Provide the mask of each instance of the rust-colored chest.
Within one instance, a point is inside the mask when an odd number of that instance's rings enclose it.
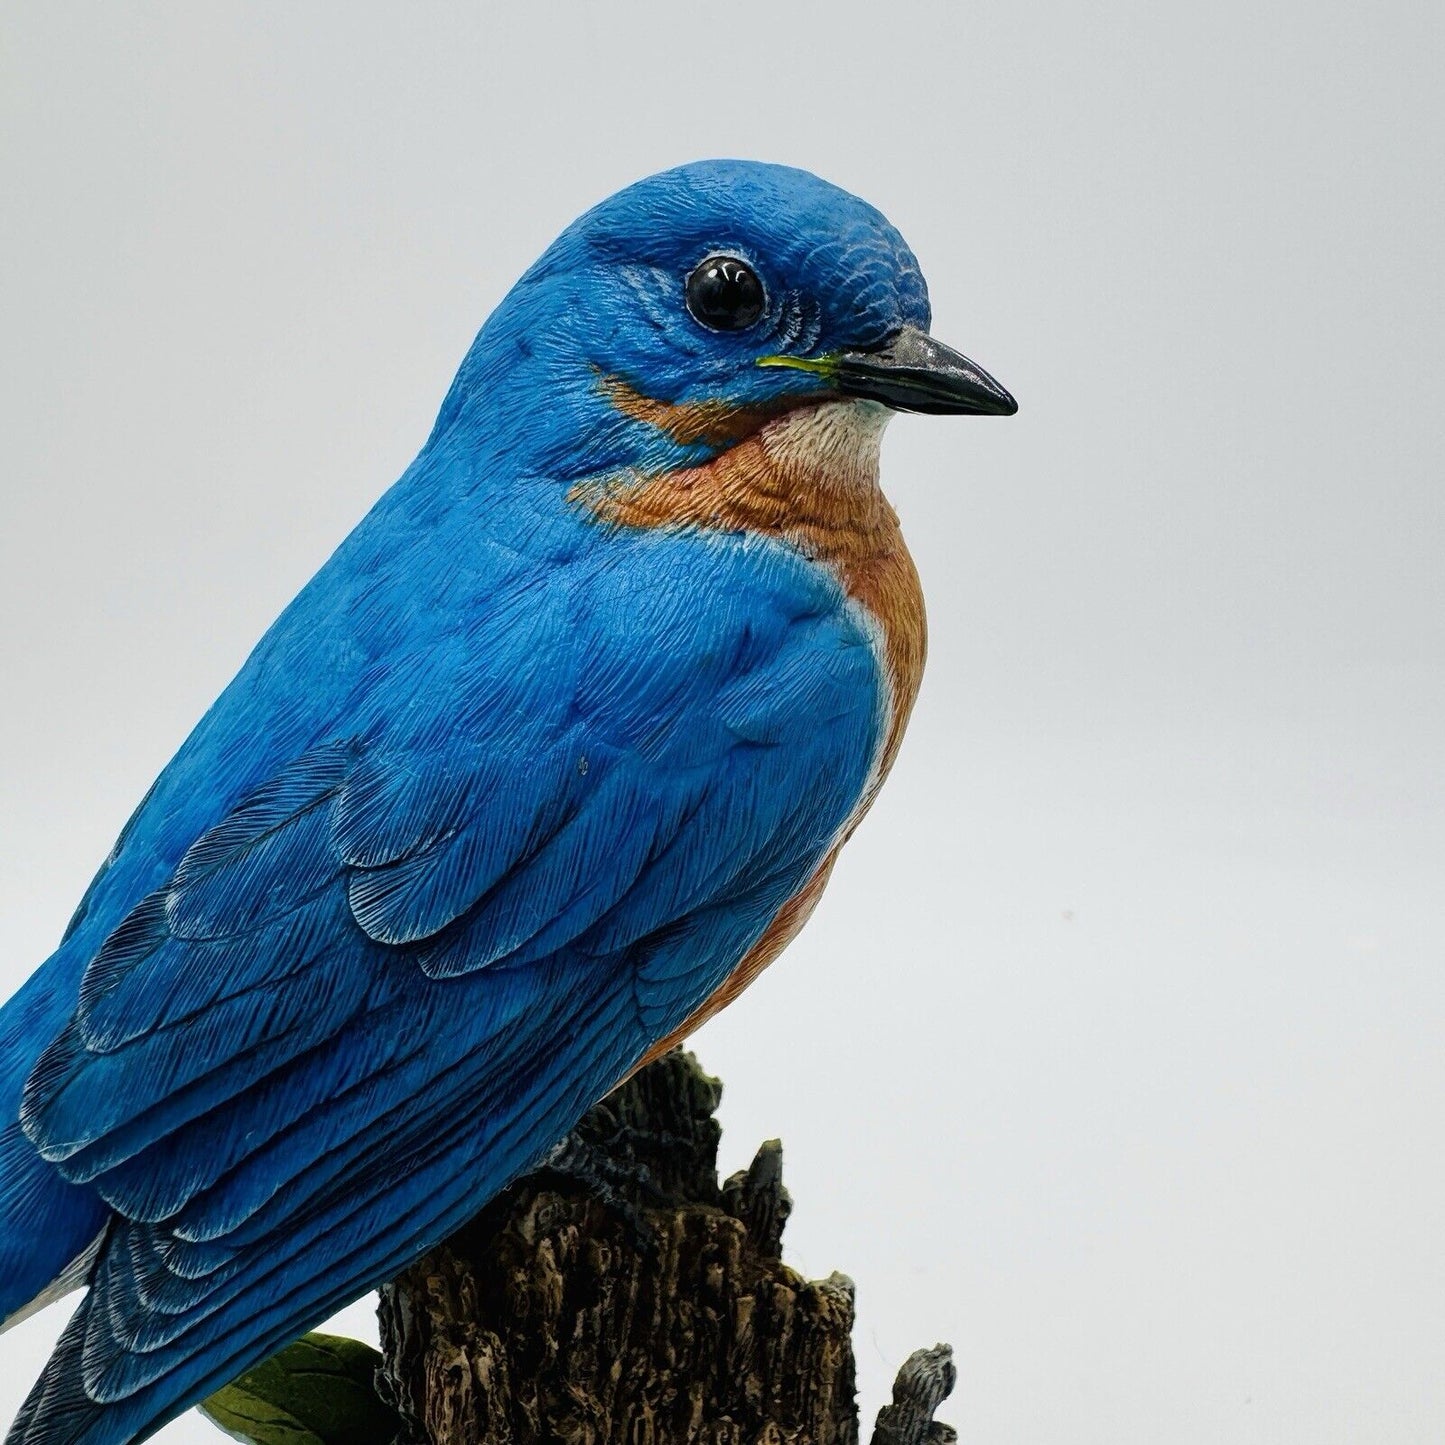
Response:
[[[921,682],[926,650],[926,622],[920,583],[894,512],[878,486],[879,441],[886,414],[864,403],[829,403],[776,418],[705,465],[653,477],[615,479],[581,485],[572,497],[610,525],[647,528],[684,527],[768,536],[784,542],[833,572],[873,635],[886,682],[888,714],[865,792],[827,856],[801,890],[785,905],[721,987],[676,1030],[648,1051],[647,1060],[666,1051],[741,992],[802,927],[822,894],[838,852],[866,812],[894,760]]]
[[[876,636],[889,690],[890,716],[874,771],[880,777],[891,764],[921,681],[926,649],[926,624],[921,587],[895,513],[878,486],[878,448],[886,413],[868,403],[830,403],[794,411],[772,421],[704,465],[650,477],[625,477],[581,484],[572,497],[609,524],[642,528],[687,528],[747,533],[779,539],[833,572]]]

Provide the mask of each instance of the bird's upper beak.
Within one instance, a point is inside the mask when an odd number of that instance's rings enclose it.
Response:
[[[830,358],[829,375],[838,389],[847,395],[874,400],[897,410],[933,414],[1012,415],[1019,409],[1010,393],[973,361],[937,341],[918,328],[906,326],[881,347],[867,351],[847,352]]]

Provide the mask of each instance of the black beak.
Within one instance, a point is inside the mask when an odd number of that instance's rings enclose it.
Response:
[[[834,359],[832,374],[837,388],[847,395],[874,400],[897,410],[931,414],[1012,415],[1018,410],[1016,401],[1004,388],[977,364],[914,327],[905,327],[882,347],[865,352],[846,352]]]

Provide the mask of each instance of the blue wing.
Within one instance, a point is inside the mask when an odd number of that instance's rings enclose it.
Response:
[[[90,1291],[15,1427],[14,1440],[107,1440],[148,1430],[412,1259],[533,1162],[647,1050],[706,998],[820,861],[860,796],[877,741],[882,701],[874,654],[831,579],[798,557],[765,541],[657,535],[598,539],[556,566],[502,568],[480,608],[434,607],[446,624],[416,625],[412,647],[358,647],[342,705],[331,696],[308,736],[203,829],[106,936],[85,969],[74,1014],[39,1059],[25,1089],[21,1123],[36,1148],[67,1181],[94,1189],[114,1211]],[[239,749],[232,717],[255,715],[255,681],[210,721],[219,739],[184,752],[134,826],[153,842],[187,816],[183,785]],[[332,646],[325,629],[300,642],[294,624],[258,669]],[[292,744],[304,727],[279,717],[272,731]]]

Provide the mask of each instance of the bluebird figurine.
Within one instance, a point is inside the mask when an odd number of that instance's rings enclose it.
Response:
[[[803,170],[714,160],[671,170],[624,189],[573,223],[516,284],[478,334],[420,454],[274,624],[138,806],[50,957],[0,1012],[0,1319],[12,1321],[72,1288],[89,1288],[9,1434],[10,1445],[120,1445],[140,1438],[411,1262],[547,1153],[590,1105],[741,992],[803,925],[893,762],[918,688],[925,650],[924,600],[894,513],[878,487],[880,434],[893,411],[1011,415],[1013,398],[977,365],[930,338],[928,292],[913,253],[879,211]]]

